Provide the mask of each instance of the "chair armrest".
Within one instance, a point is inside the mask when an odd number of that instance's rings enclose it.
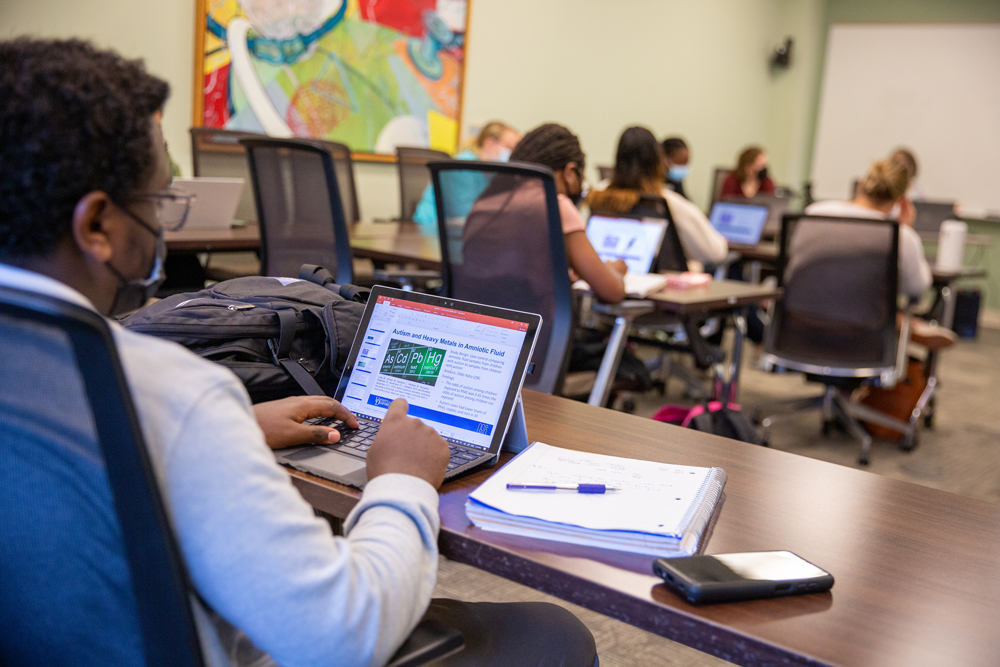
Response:
[[[459,631],[448,628],[433,620],[423,620],[416,627],[390,660],[386,667],[419,667],[461,650],[464,646],[464,639]]]
[[[908,347],[910,340],[910,331],[912,315],[912,308],[907,308],[901,313],[897,349],[895,375],[895,380],[897,381],[907,376],[908,364]]]

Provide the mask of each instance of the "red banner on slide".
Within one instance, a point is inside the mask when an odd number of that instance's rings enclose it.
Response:
[[[507,320],[501,318],[431,305],[384,296],[379,296],[377,303],[417,311],[468,321],[525,332],[528,328],[528,324],[523,322]]]

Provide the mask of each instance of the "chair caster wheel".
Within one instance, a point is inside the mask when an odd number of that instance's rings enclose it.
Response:
[[[932,413],[924,417],[924,426],[929,429],[933,428],[934,424],[934,414]]]
[[[636,404],[635,400],[630,398],[631,399],[625,399],[622,404],[622,411],[627,414],[633,414],[636,408]]]
[[[832,420],[824,420],[822,426],[821,432],[824,437],[828,436],[834,431],[835,427],[835,422]]]
[[[860,455],[858,458],[858,464],[867,466],[869,463],[869,457],[866,455]]]
[[[769,436],[765,434],[765,435],[761,436],[760,440],[761,440],[760,444],[764,447],[770,447],[770,443]]]
[[[900,450],[909,452],[916,448],[919,443],[919,437],[916,431],[905,434],[900,444]]]

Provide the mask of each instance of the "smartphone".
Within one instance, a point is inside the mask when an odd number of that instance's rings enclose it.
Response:
[[[677,558],[657,558],[653,564],[653,572],[663,579],[668,587],[695,604],[762,598],[827,591],[834,585],[834,579],[831,574],[789,551],[766,551]]]

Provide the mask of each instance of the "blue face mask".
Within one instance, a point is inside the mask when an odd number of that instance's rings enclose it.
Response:
[[[686,165],[674,165],[669,168],[668,176],[671,181],[681,182],[689,175],[690,167]]]
[[[508,162],[511,154],[511,149],[501,147],[496,158],[496,161],[503,162]]]

